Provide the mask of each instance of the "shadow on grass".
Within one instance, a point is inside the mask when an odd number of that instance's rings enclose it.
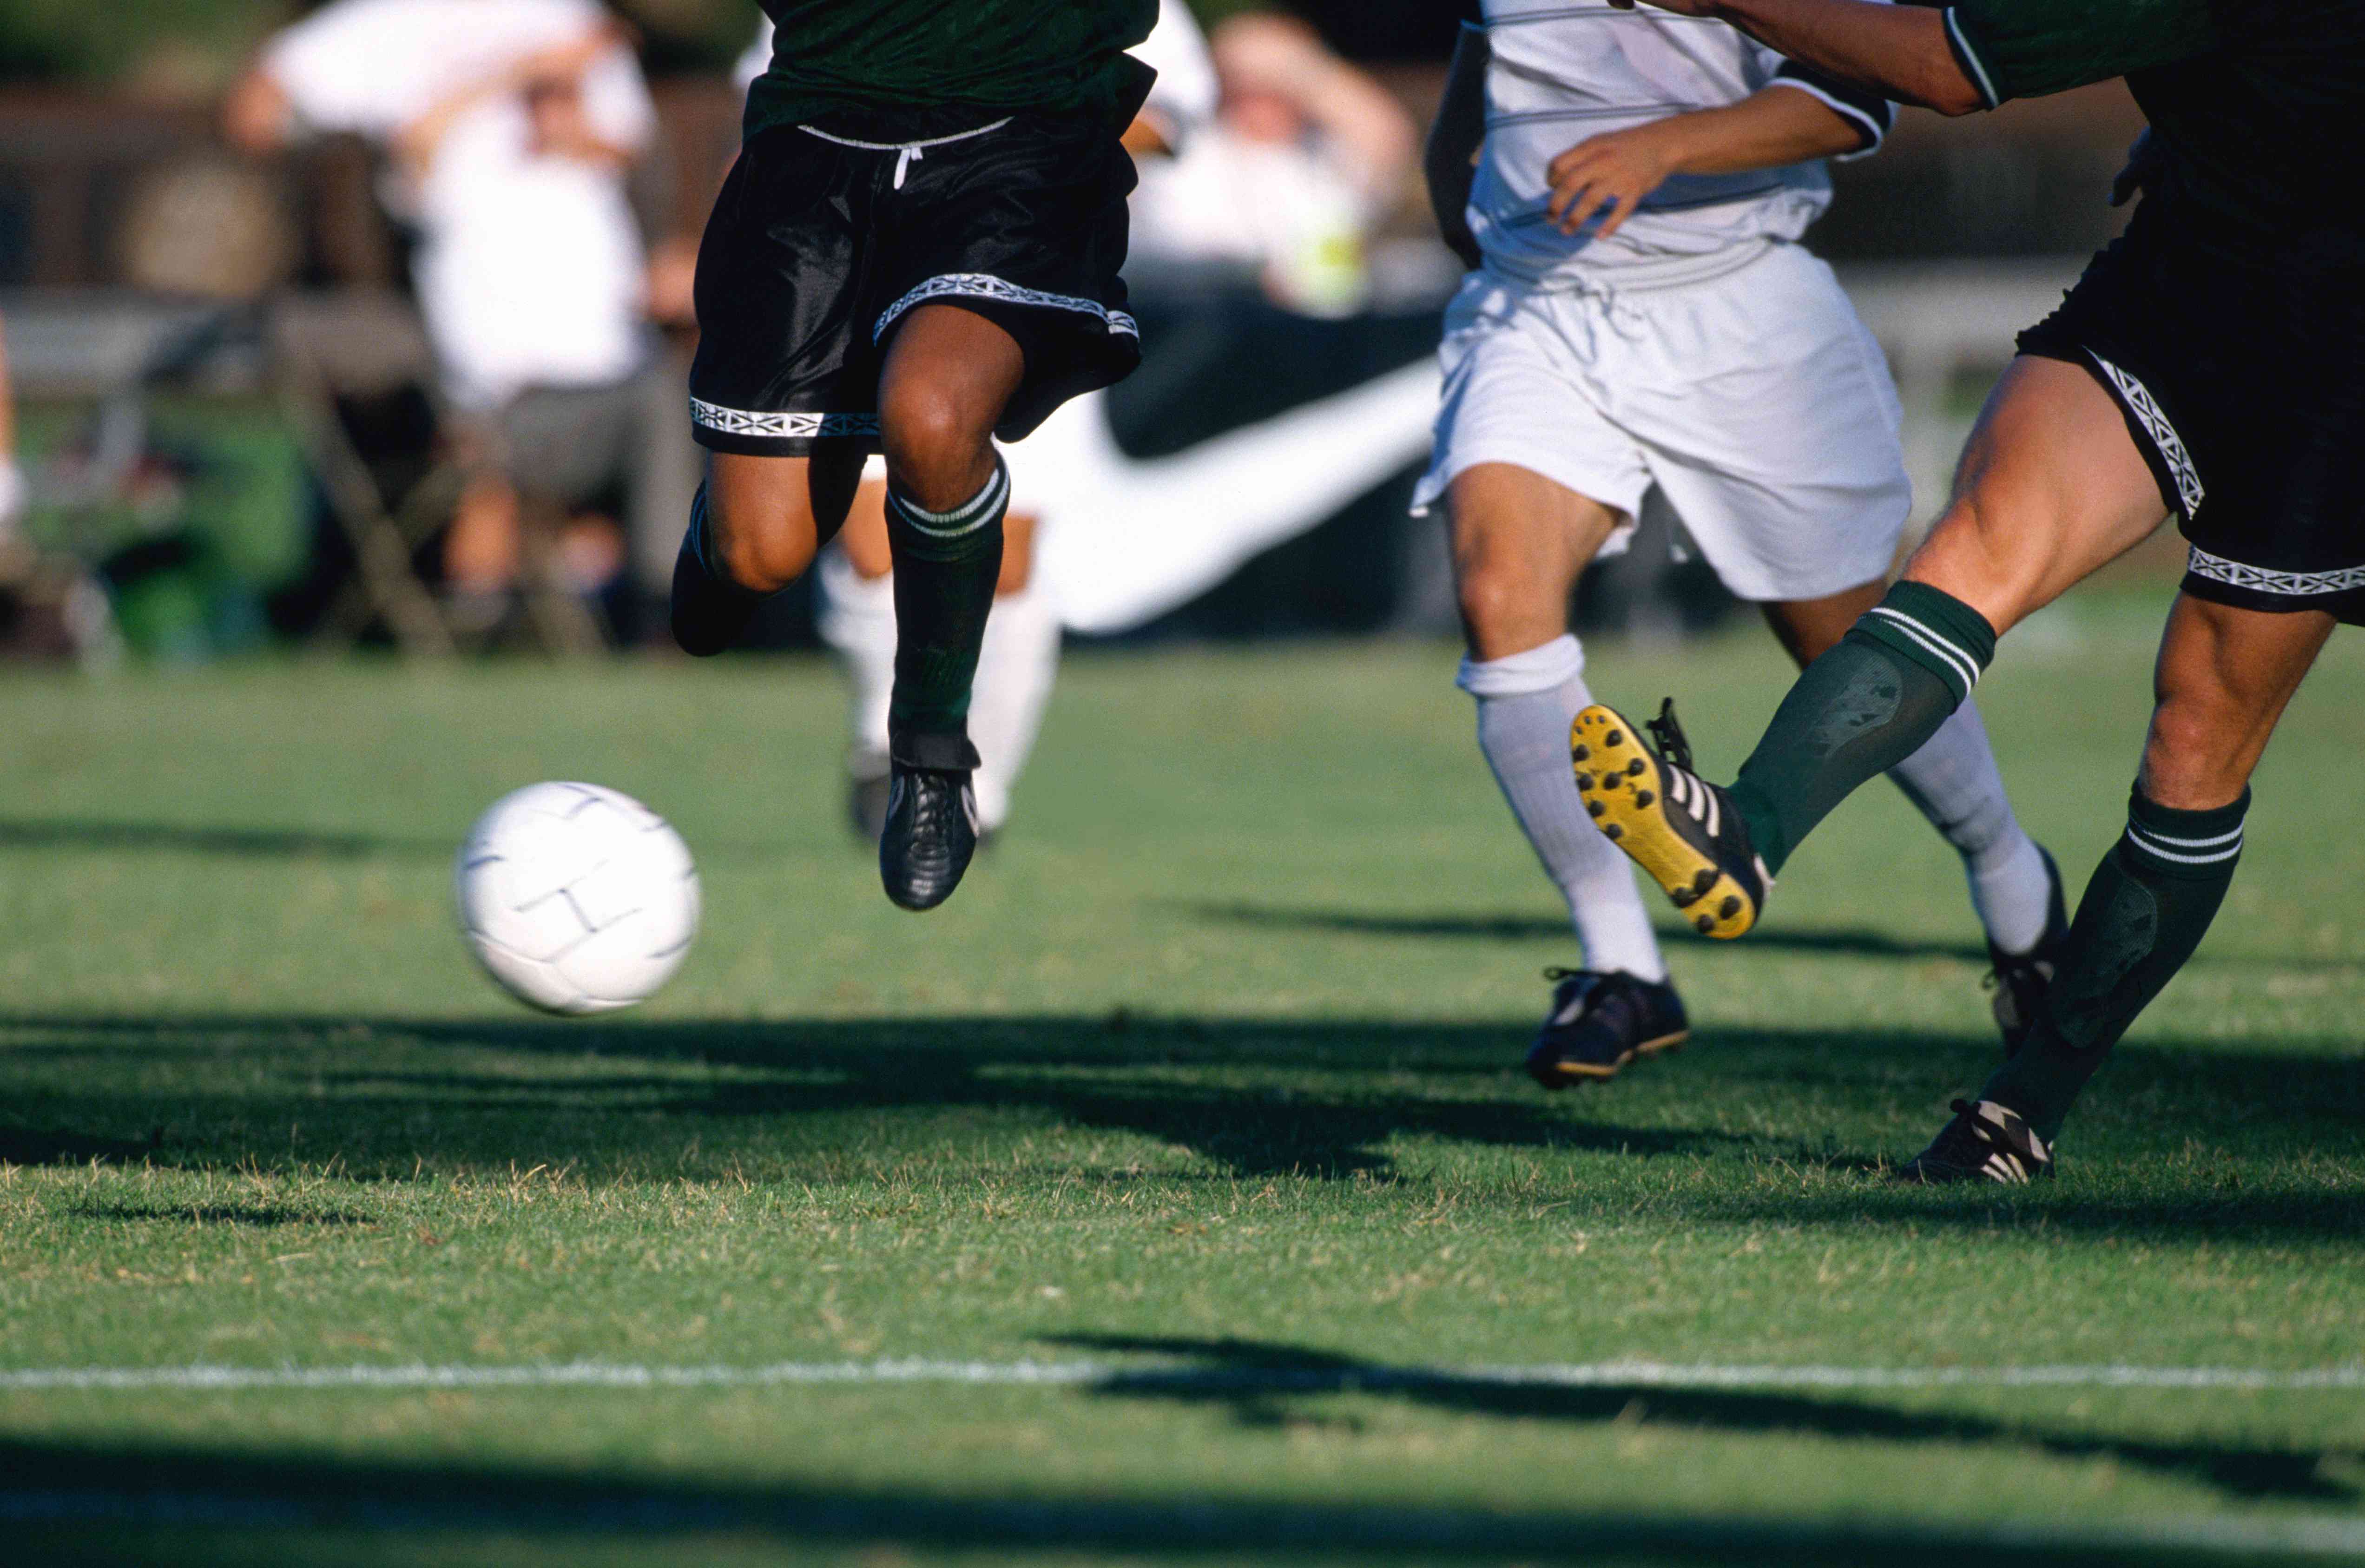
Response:
[[[1206,1494],[1140,1498],[1091,1492],[983,1495],[880,1486],[746,1483],[713,1485],[514,1466],[353,1462],[296,1450],[232,1458],[185,1448],[0,1441],[0,1513],[14,1544],[42,1562],[319,1560],[303,1547],[310,1531],[360,1537],[406,1562],[428,1540],[454,1552],[472,1545],[633,1541],[656,1563],[698,1560],[668,1550],[731,1535],[791,1547],[987,1552],[1121,1552],[1133,1559],[1203,1558],[1209,1552],[1274,1554],[1294,1561],[1491,1561],[1581,1558],[1588,1562],[1800,1565],[1851,1562],[1978,1562],[2020,1568],[2218,1563],[2230,1554],[2082,1531],[2049,1541],[2032,1529],[1990,1532],[1857,1519],[1825,1523],[1769,1515],[1709,1518],[1579,1509],[1292,1502]],[[374,1560],[358,1538],[347,1540],[363,1562]]]
[[[357,1178],[404,1181],[422,1170],[564,1167],[588,1182],[667,1175],[850,1173],[909,1159],[1006,1159],[1010,1141],[1052,1127],[1129,1135],[1204,1162],[1198,1171],[1155,1154],[1153,1177],[1402,1181],[1403,1141],[1632,1161],[1544,1168],[1578,1202],[1624,1210],[1642,1201],[1707,1221],[2054,1228],[2074,1232],[2349,1240],[2365,1228],[2365,1187],[2351,1179],[2259,1175],[2253,1162],[2350,1157],[2365,1108],[2365,1076],[2352,1057],[2156,1040],[2119,1051],[2079,1114],[2064,1181],[2027,1192],[1898,1190],[1877,1177],[1939,1123],[1945,1096],[1975,1087],[1992,1063],[1985,1042],[1906,1031],[1704,1030],[1689,1051],[1597,1089],[1545,1096],[1515,1070],[1524,1030],[1489,1024],[1110,1017],[556,1023],[263,1016],[171,1019],[0,1017],[12,1101],[0,1118],[0,1160],[25,1165],[113,1160],[194,1170],[336,1170]],[[1903,1120],[1900,1148],[1863,1148],[1833,1128]],[[1038,1172],[1069,1157],[1057,1144],[1028,1159]]]
[[[1394,913],[1261,905],[1243,902],[1187,902],[1178,907],[1208,923],[1267,929],[1391,937],[1489,941],[1529,940],[1573,941],[1568,921],[1517,913]],[[1859,929],[1787,929],[1772,924],[1751,933],[1749,948],[1890,958],[1945,958],[1985,966],[1990,961],[1984,946],[1975,942],[1906,939]]]
[[[1048,1337],[1048,1342],[1090,1350],[1190,1358],[1196,1365],[1121,1373],[1094,1387],[1103,1395],[1225,1406],[1246,1426],[1282,1427],[1302,1413],[1290,1399],[1323,1394],[1364,1393],[1459,1414],[1592,1424],[1617,1422],[1732,1434],[1787,1434],[1895,1444],[2012,1445],[2070,1460],[2104,1459],[2159,1474],[2207,1484],[2231,1497],[2347,1504],[2359,1498],[2359,1488],[2329,1473],[2326,1459],[2353,1462],[2358,1456],[2322,1450],[2149,1441],[2027,1421],[2003,1421],[1951,1411],[1915,1412],[1785,1392],[1682,1389],[1643,1383],[1576,1387],[1525,1383],[1420,1368],[1397,1367],[1295,1346],[1246,1340],[1082,1333]]]

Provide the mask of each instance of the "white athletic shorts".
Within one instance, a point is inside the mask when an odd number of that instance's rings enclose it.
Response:
[[[1900,407],[1882,354],[1826,263],[1798,245],[1778,243],[1736,270],[1701,281],[1649,288],[1538,289],[1481,271],[1472,274],[1446,310],[1440,360],[1445,379],[1429,468],[1415,492],[1414,511],[1424,512],[1463,469],[1491,462],[1523,466],[1625,516],[1601,554],[1622,552],[1646,503],[1670,510],[1679,550],[1702,554],[1734,596],[1754,601],[1817,599],[1885,576],[1891,568],[1911,499],[1900,442]]]

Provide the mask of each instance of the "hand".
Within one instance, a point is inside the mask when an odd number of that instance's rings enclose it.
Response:
[[[1605,239],[1618,230],[1645,197],[1676,170],[1680,159],[1676,138],[1669,129],[1673,120],[1662,120],[1591,138],[1562,152],[1547,168],[1552,192],[1546,214],[1563,234],[1573,235],[1598,213],[1603,218],[1597,236]]]

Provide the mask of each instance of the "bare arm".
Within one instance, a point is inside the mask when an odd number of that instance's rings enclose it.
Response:
[[[1988,106],[1964,71],[1947,39],[1944,13],[1933,7],[1883,4],[1876,0],[1649,0],[1659,8],[1725,21],[1786,56],[1844,81],[1876,89],[1890,99],[1927,107],[1950,116],[1970,114]],[[1632,9],[1637,0],[1609,0],[1618,8]]]
[[[424,168],[456,122],[470,110],[487,101],[529,91],[539,84],[577,84],[586,70],[610,50],[623,45],[630,37],[618,23],[604,20],[577,39],[531,53],[484,78],[445,95],[394,135],[392,146],[397,157],[413,171]],[[547,150],[561,155],[622,162],[630,162],[630,151],[601,141],[588,126],[568,124],[564,144]]]
[[[1671,175],[1733,174],[1858,151],[1865,143],[1866,130],[1810,93],[1777,83],[1735,104],[1671,117],[1582,140],[1554,159],[1547,173],[1552,188],[1547,212],[1564,233],[1575,233],[1597,213],[1603,216],[1599,235],[1613,234],[1650,193]]]
[[[1424,146],[1423,167],[1427,190],[1441,237],[1468,266],[1478,267],[1483,257],[1467,221],[1466,211],[1474,177],[1474,164],[1485,136],[1485,78],[1491,53],[1485,30],[1465,25],[1459,37],[1442,96]]]
[[[296,129],[295,113],[287,94],[260,63],[251,67],[232,87],[222,106],[222,129],[226,139],[241,151],[257,157],[277,150],[291,140]]]

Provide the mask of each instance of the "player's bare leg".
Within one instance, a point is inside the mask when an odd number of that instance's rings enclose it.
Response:
[[[1700,780],[1683,756],[1653,758],[1627,722],[1597,706],[1579,718],[1579,744],[1589,745],[1593,767],[1579,771],[1597,823],[1643,865],[1707,935],[1739,936],[1754,924],[1772,878],[1805,834],[1857,786],[1913,756],[1963,703],[1991,655],[1996,636],[2151,533],[2167,515],[2157,484],[2111,398],[2080,366],[2025,356],[2012,364],[1990,398],[1961,464],[1956,499],[1893,589],[1802,674],[1730,790]]]
[[[1550,971],[1556,984],[1551,1010],[1527,1058],[1528,1070],[1549,1089],[1608,1077],[1634,1058],[1680,1044],[1687,1027],[1628,865],[1587,826],[1567,765],[1568,726],[1590,697],[1582,678],[1583,651],[1567,627],[1568,604],[1577,577],[1622,520],[1612,510],[1516,464],[1481,463],[1456,475],[1448,489],[1457,588],[1468,649],[1457,683],[1477,699],[1479,745],[1545,870],[1564,897],[1586,956],[1583,969]]]
[[[890,709],[891,786],[880,845],[881,879],[891,900],[905,908],[924,911],[943,902],[958,885],[974,852],[979,826],[972,778],[979,760],[966,726],[973,678],[1003,554],[1003,518],[1009,497],[1008,476],[992,444],[992,431],[1025,375],[1026,361],[1017,341],[988,319],[954,305],[925,305],[898,322],[881,370],[879,406],[889,480],[885,507],[898,628],[894,686]]]
[[[851,444],[821,447],[811,458],[713,453],[707,480],[693,500],[691,519],[677,562],[672,593],[671,625],[678,644],[695,656],[717,655],[736,641],[764,599],[796,581],[843,522],[859,478],[864,454]]]
[[[896,642],[891,553],[886,532],[884,480],[864,480],[838,540],[839,558],[824,564],[822,582],[826,593],[819,627],[847,677],[849,690],[848,821],[857,835],[875,846],[883,829],[889,774],[888,723]],[[979,661],[969,723],[981,759],[975,777],[981,834],[990,836],[1007,818],[1011,794],[1037,734],[1059,659],[1060,629],[1056,611],[1033,572],[1037,518],[1014,510],[1004,520],[1004,549]]]

